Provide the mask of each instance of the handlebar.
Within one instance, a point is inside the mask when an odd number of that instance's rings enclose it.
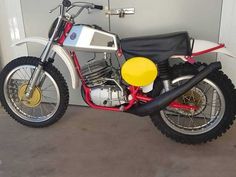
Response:
[[[80,8],[76,14],[72,15],[68,14],[71,16],[69,17],[75,18],[80,15],[81,12],[85,9],[89,10],[92,9],[103,10],[103,6],[94,4],[93,3],[85,2],[73,2],[72,4],[70,0],[63,0],[62,3],[55,8],[49,11],[51,14],[54,11],[58,8],[60,8],[60,14],[63,18],[72,8],[77,7],[79,7]]]
[[[103,10],[103,6],[99,5],[94,5],[94,9]]]
[[[72,3],[71,2],[70,0],[63,0],[62,4],[63,4],[64,7],[70,7]]]

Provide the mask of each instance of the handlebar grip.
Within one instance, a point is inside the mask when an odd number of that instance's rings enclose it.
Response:
[[[63,6],[68,7],[70,7],[72,3],[71,2],[70,0],[63,0],[63,4],[62,2]]]
[[[94,5],[94,9],[103,10],[103,6],[99,5]]]

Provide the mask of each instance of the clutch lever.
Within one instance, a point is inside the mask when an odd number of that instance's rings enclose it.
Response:
[[[56,10],[62,6],[60,5],[57,6],[49,11],[49,13],[51,13],[55,11]]]

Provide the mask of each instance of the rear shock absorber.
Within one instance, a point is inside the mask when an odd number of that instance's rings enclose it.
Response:
[[[171,89],[170,76],[170,72],[169,61],[167,60],[163,60],[165,61],[158,62],[159,76],[159,77],[162,81],[163,82],[164,88],[166,92],[170,90]]]

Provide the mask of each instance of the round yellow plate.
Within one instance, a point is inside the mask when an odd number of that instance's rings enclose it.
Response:
[[[26,99],[24,98],[25,96],[25,92],[27,88],[27,84],[23,84],[23,85],[19,87],[18,94],[18,96],[21,101],[25,106],[33,108],[38,106],[41,103],[42,95],[40,88],[36,87],[33,93],[31,98],[30,99]]]
[[[146,86],[152,83],[156,78],[158,74],[158,70],[157,67],[154,62],[153,62],[149,59],[142,57],[135,57],[130,59],[124,63],[121,70],[122,78],[129,84],[133,86],[139,86],[137,87]]]

